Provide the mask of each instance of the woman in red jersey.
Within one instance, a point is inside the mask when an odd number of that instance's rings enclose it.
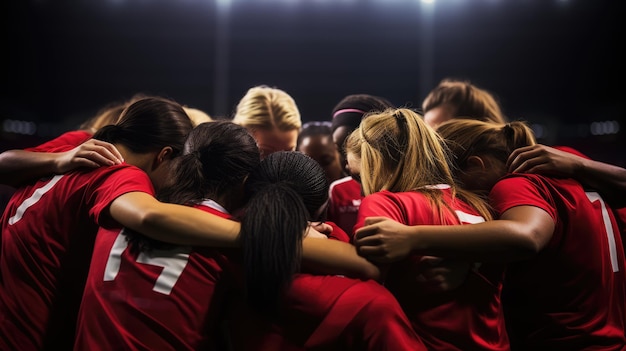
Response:
[[[361,182],[365,196],[360,207],[356,228],[363,226],[366,217],[375,216],[387,217],[408,225],[426,224],[442,226],[478,223],[492,218],[486,204],[475,195],[458,187],[453,178],[448,155],[442,141],[435,131],[425,124],[420,115],[408,109],[401,108],[370,114],[348,138],[346,150],[350,168],[360,169]],[[415,254],[384,267],[384,284],[396,297],[402,306],[416,331],[430,350],[509,350],[509,344],[503,318],[500,299],[504,268],[502,264],[490,264],[475,262],[456,262],[465,265],[466,281],[458,288],[443,292],[433,293],[420,282],[423,278],[421,262],[425,257]]]
[[[302,233],[311,222],[324,221],[328,197],[328,183],[322,168],[315,160],[301,153],[280,151],[266,157],[245,183],[247,191],[251,196],[243,211],[241,233],[245,283],[245,296],[248,308],[239,312],[233,320],[233,342],[236,350],[426,350],[394,297],[376,281],[355,279],[340,275],[333,275],[326,265],[334,253],[328,249],[324,252],[325,260],[300,264]],[[336,239],[308,239],[330,248]],[[304,273],[321,271],[329,275]],[[342,259],[350,259],[350,254],[344,253]]]
[[[370,218],[365,222],[369,225],[358,232],[356,242],[362,254],[373,260],[382,261],[393,260],[411,253],[430,254],[488,261],[509,262],[503,304],[513,350],[623,350],[626,344],[625,330],[626,316],[626,276],[624,270],[624,253],[616,222],[609,207],[598,193],[586,191],[580,183],[570,178],[517,173],[507,175],[506,161],[514,149],[535,144],[532,132],[524,123],[495,124],[469,120],[454,120],[441,125],[438,130],[453,151],[461,180],[467,188],[489,194],[491,204],[499,215],[499,220],[468,226],[437,227],[427,226],[410,227],[381,218]]]
[[[331,119],[331,131],[333,140],[341,156],[341,166],[346,174],[341,178],[330,183],[330,201],[328,209],[328,218],[340,227],[352,238],[354,233],[354,227],[362,196],[360,183],[352,176],[355,172],[347,168],[347,162],[345,156],[345,140],[352,131],[358,127],[361,121],[368,113],[394,107],[392,103],[385,98],[368,94],[351,94],[342,98],[333,108]]]
[[[78,319],[75,350],[225,350],[227,345],[222,328],[227,316],[230,301],[240,294],[239,252],[195,246],[177,246],[157,241],[128,229],[109,229],[101,228],[97,236],[92,259]],[[259,164],[260,154],[255,141],[245,128],[228,121],[216,121],[201,124],[193,129],[187,139],[182,155],[175,160],[172,185],[160,192],[159,198],[168,202],[191,206],[224,218],[232,218],[233,212],[244,204],[243,182],[251,171]]]
[[[93,138],[111,143],[119,150],[125,162],[107,167],[81,169],[40,179],[32,184],[19,187],[9,202],[2,219],[2,253],[0,259],[0,349],[14,350],[70,349],[74,341],[75,321],[98,226],[111,229],[122,225],[162,240],[177,240],[178,244],[202,243],[225,242],[234,246],[239,227],[233,222],[213,216],[207,217],[206,212],[184,206],[161,203],[154,198],[154,188],[160,188],[167,182],[170,160],[180,152],[186,136],[193,126],[180,105],[170,100],[156,97],[146,97],[128,106],[116,124],[102,127]],[[69,145],[64,149],[53,150],[60,152],[73,149],[76,145]],[[174,229],[186,229],[173,238]]]

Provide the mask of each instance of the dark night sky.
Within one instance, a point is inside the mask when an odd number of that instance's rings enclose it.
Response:
[[[626,141],[624,66],[624,6],[620,0],[439,0],[429,10],[417,0],[255,0],[231,0],[230,10],[218,9],[214,0],[140,0],[100,0],[50,1],[12,0],[4,3],[2,73],[0,103],[0,119],[30,120],[39,123],[78,123],[112,100],[123,100],[138,92],[162,94],[217,116],[226,116],[249,87],[262,83],[284,89],[296,99],[304,120],[329,120],[332,106],[348,93],[368,93],[385,96],[398,105],[419,106],[427,91],[444,77],[464,78],[497,94],[508,117],[546,125],[546,142],[572,145],[593,157],[625,166]],[[575,131],[595,121],[618,120],[621,130],[614,135],[578,137]],[[2,133],[5,148],[19,143],[14,134]]]

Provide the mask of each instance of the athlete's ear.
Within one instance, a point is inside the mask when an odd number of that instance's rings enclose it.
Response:
[[[165,146],[156,156],[156,158],[153,167],[154,169],[164,162],[173,159],[174,155],[174,152],[171,146]]]
[[[467,166],[467,170],[465,171],[484,171],[486,167],[485,162],[480,156],[470,156],[467,160],[466,162]]]

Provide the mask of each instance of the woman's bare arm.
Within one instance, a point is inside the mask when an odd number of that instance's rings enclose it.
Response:
[[[445,226],[407,226],[384,217],[372,217],[367,219],[364,226],[355,232],[355,244],[360,255],[377,262],[392,262],[405,257],[412,252],[419,254],[460,259],[476,262],[508,262],[532,258],[543,249],[552,236],[554,229],[554,222],[548,213],[534,206],[519,206],[510,209],[503,213],[500,219],[476,224]]]
[[[123,158],[117,149],[112,144],[98,140],[91,139],[66,152],[36,152],[16,149],[12,150],[7,150],[0,154],[0,183],[16,187],[22,184],[30,182],[42,177],[54,174],[62,174],[74,169],[82,167],[96,168],[97,167],[123,163]]]

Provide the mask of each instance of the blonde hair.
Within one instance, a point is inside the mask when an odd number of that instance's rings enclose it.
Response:
[[[283,131],[298,130],[302,127],[301,116],[294,99],[284,91],[279,89],[261,85],[249,89],[240,101],[237,106],[233,122],[243,126],[250,130],[260,129],[265,130],[277,129]]]
[[[105,126],[114,124],[118,121],[121,114],[124,110],[126,108],[133,103],[149,96],[142,93],[136,93],[129,100],[118,102],[112,102],[104,106],[97,111],[96,115],[85,121],[79,126],[79,130],[84,130],[92,134]]]
[[[451,151],[455,156],[455,166],[460,169],[464,169],[467,161],[470,156],[479,155],[491,155],[505,164],[509,156],[516,148],[527,146],[534,145],[536,142],[533,132],[529,126],[523,121],[516,121],[508,123],[499,123],[485,122],[476,120],[458,119],[448,121],[440,125],[437,129],[437,131],[445,141]]]
[[[450,184],[453,196],[458,196],[474,207],[487,219],[491,219],[489,208],[479,197],[456,187],[450,165],[450,155],[441,138],[435,131],[423,122],[422,116],[409,109],[399,108],[372,114],[363,119],[360,125],[347,139],[346,150],[361,160],[361,170],[360,174],[363,191],[367,195],[383,190],[394,192],[418,191],[426,196],[438,210],[443,218],[443,207],[451,210],[443,200],[441,191],[428,187],[437,184]]]
[[[191,120],[194,127],[197,126],[202,123],[209,122],[213,121],[209,114],[199,109],[186,106],[183,106],[183,108]]]
[[[473,119],[498,123],[506,123],[507,119],[502,112],[500,107],[496,99],[491,93],[472,84],[468,81],[458,80],[448,78],[442,80],[436,87],[432,89],[423,101],[422,106],[424,113],[432,109],[444,105],[453,108],[455,118],[468,119]]]

